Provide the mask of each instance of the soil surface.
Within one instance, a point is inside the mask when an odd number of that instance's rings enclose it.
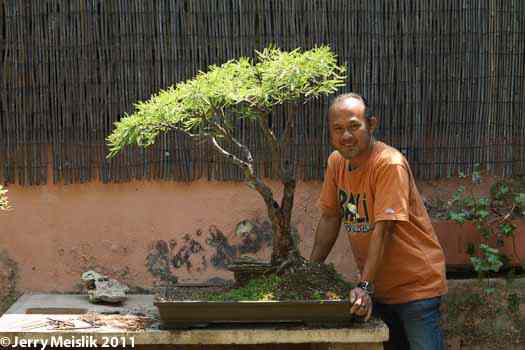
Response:
[[[235,286],[233,282],[218,286],[173,286],[160,289],[157,294],[157,300],[163,301],[170,300],[191,300],[228,301],[251,300],[344,300],[348,298],[352,285],[344,279],[342,275],[338,273],[332,265],[321,264],[304,261],[303,263],[279,274],[271,274],[254,279],[242,287]]]

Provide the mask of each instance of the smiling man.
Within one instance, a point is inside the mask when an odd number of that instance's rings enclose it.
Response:
[[[399,151],[375,139],[374,133],[379,123],[377,117],[372,114],[365,99],[358,94],[351,93],[338,96],[329,107],[328,118],[331,143],[335,150],[329,158],[319,202],[322,214],[317,228],[315,242],[311,257],[312,261],[323,262],[333,247],[342,223],[344,232],[348,235],[356,262],[361,273],[361,282],[350,292],[351,312],[368,320],[373,313],[382,318],[389,327],[390,338],[384,349],[415,349],[443,349],[443,337],[439,322],[441,296],[447,292],[444,256],[417,188],[407,160]]]

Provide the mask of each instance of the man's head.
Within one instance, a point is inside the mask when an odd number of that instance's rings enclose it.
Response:
[[[328,111],[328,121],[331,144],[344,158],[359,161],[359,158],[366,157],[370,149],[373,140],[372,135],[378,126],[378,122],[375,116],[371,112],[367,102],[362,96],[354,93],[348,93],[338,96],[332,103]]]

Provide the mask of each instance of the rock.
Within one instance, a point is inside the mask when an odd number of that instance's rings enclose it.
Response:
[[[95,283],[95,281],[100,280],[100,281],[109,279],[108,277],[100,274],[94,271],[90,270],[91,271],[84,272],[82,275],[82,279],[86,288],[89,290],[94,289],[96,288]]]
[[[126,293],[130,290],[128,287],[115,280],[100,274],[94,271],[88,271],[82,274],[82,279],[88,291],[89,301],[92,303],[106,302],[107,303],[121,303],[127,299]]]

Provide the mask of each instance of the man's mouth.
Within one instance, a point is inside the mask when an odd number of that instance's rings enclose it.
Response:
[[[358,148],[355,146],[349,146],[343,145],[343,148],[346,150],[350,151],[354,151]]]

